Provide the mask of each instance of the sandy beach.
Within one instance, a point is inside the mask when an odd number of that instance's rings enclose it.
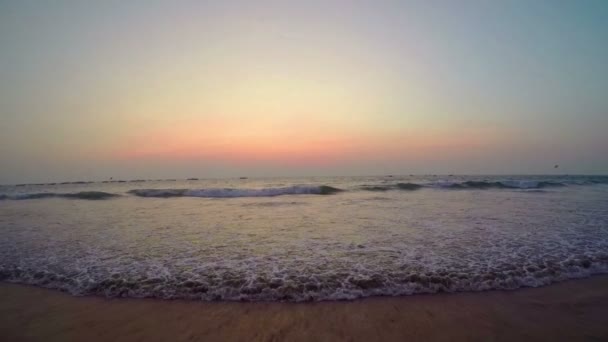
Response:
[[[0,284],[0,336],[3,341],[284,341],[373,341],[436,340],[480,340],[487,341],[544,340],[549,341],[608,340],[608,276],[597,276],[592,278],[569,281],[546,287],[506,291],[371,298],[351,302],[289,303],[251,303],[172,301],[145,299],[110,299],[91,297],[75,297],[57,291],[4,283]]]

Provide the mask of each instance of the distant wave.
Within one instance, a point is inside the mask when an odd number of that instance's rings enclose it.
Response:
[[[518,180],[506,180],[504,181],[475,181],[453,182],[437,182],[432,184],[432,186],[448,189],[538,189],[550,187],[563,187],[567,184],[553,181]]]
[[[36,193],[32,193],[9,195],[0,195],[0,200],[29,200],[34,199],[57,198],[75,199],[94,200],[102,200],[120,196],[121,195],[104,192],[96,191],[82,191],[84,192],[66,193],[56,193],[48,192]]]
[[[369,185],[364,185],[360,187],[361,190],[370,191],[404,190],[411,191],[423,188],[431,188],[450,189],[454,190],[461,189],[477,189],[481,190],[486,189],[539,189],[551,187],[562,187],[567,186],[567,184],[554,181],[517,180],[505,180],[503,181],[441,181],[421,184],[415,183],[401,183],[391,184]]]
[[[370,191],[380,191],[380,192],[389,190],[394,189],[392,186],[374,185],[364,185],[360,187],[361,190]]]
[[[382,185],[365,185],[361,186],[361,189],[367,191],[378,191],[401,190],[416,190],[420,189],[424,186],[423,185],[414,183],[396,183],[398,184]]]
[[[327,195],[339,192],[344,190],[329,186],[324,185],[320,186],[295,186],[274,188],[252,189],[211,188],[207,189],[138,189],[130,190],[129,193],[141,197],[156,197],[160,198],[179,197],[194,197],[217,198],[252,197],[271,197],[283,195],[299,195],[304,194]]]
[[[608,184],[608,177],[602,177],[584,178],[548,178],[532,179],[460,180],[454,179],[433,181],[405,182],[392,183],[382,182],[375,184],[363,184],[347,186],[343,189],[327,185],[299,185],[262,188],[258,189],[242,188],[203,188],[199,189],[179,188],[152,189],[146,188],[127,191],[127,193],[138,197],[172,198],[177,197],[226,198],[251,197],[271,197],[285,195],[327,195],[345,191],[367,191],[374,192],[403,191],[408,192],[423,189],[458,190],[518,190],[530,192],[541,192],[548,188],[556,188],[570,186],[591,186],[603,184]],[[89,200],[102,200],[121,196],[125,193],[113,193],[101,191],[87,191],[63,193],[50,191],[48,192],[14,193],[0,193],[0,200],[28,200],[52,198],[80,199]],[[129,182],[142,183],[147,181],[140,179]],[[85,182],[72,182],[68,184],[89,184]],[[127,181],[109,181],[124,183]]]

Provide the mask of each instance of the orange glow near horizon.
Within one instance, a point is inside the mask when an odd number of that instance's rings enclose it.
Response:
[[[372,133],[353,129],[335,132],[309,120],[308,124],[292,125],[269,125],[250,123],[244,123],[239,125],[222,122],[195,122],[144,132],[131,136],[107,152],[106,157],[112,160],[202,160],[224,162],[241,165],[245,165],[260,162],[276,162],[288,165],[334,165],[362,159],[370,160],[413,159],[424,160],[439,154],[452,153],[464,150],[474,151],[493,142],[497,138],[486,135],[470,134],[457,137],[446,135],[439,131],[421,132],[405,134],[401,132]]]

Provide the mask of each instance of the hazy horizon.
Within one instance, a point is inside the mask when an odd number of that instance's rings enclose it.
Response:
[[[537,174],[517,173],[494,174],[474,173],[467,174],[449,173],[422,173],[418,174],[414,173],[410,174],[402,173],[372,174],[356,174],[340,175],[336,174],[330,175],[325,174],[307,175],[282,175],[278,174],[270,175],[263,175],[259,174],[247,175],[204,176],[192,175],[176,177],[158,177],[154,178],[136,177],[113,177],[101,178],[57,179],[44,181],[15,183],[6,183],[0,184],[0,186],[23,185],[81,184],[83,183],[115,183],[126,182],[126,183],[143,181],[152,182],[184,181],[189,180],[211,181],[216,180],[246,179],[255,180],[290,179],[299,180],[297,179],[350,178],[354,179],[363,178],[380,178],[391,179],[392,176],[397,180],[404,178],[411,177],[422,179],[427,178],[438,178],[440,182],[452,179],[459,179],[463,177],[488,177],[492,178],[501,177],[513,177],[518,179],[527,176],[535,178],[540,177],[568,178],[577,177],[608,177],[608,174],[601,173],[593,174],[573,174],[554,172],[552,173]]]
[[[0,184],[122,179],[207,178],[278,176],[331,176],[427,174],[608,174],[608,18],[608,1],[515,1],[492,3],[481,1],[377,1],[313,1],[304,3],[288,1],[146,1],[82,3],[71,1],[44,2],[0,2],[0,43],[3,49],[0,65]]]

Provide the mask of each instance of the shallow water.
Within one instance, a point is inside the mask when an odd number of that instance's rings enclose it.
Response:
[[[517,288],[524,286],[539,286],[566,279],[608,272],[608,177],[502,176],[436,176],[357,177],[205,180],[5,186],[0,188],[0,279],[61,289],[77,295],[92,294],[107,296],[182,298],[209,300],[284,300],[291,301],[347,299],[369,296]]]

